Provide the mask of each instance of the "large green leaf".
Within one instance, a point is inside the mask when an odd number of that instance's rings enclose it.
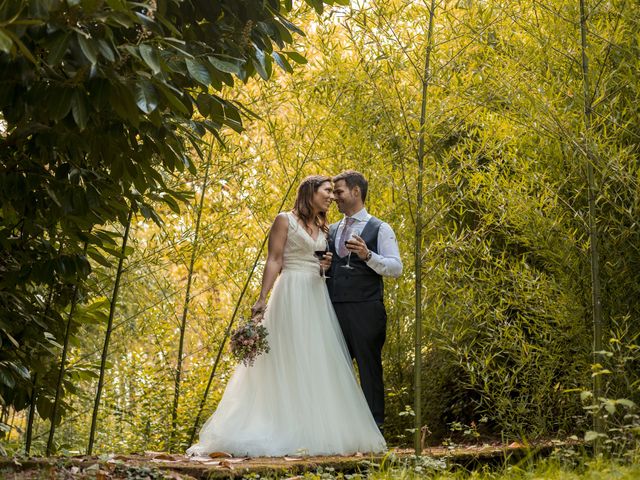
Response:
[[[155,89],[152,83],[145,79],[141,79],[136,83],[135,90],[135,99],[138,106],[144,113],[149,114],[157,108],[158,102]]]
[[[139,47],[139,51],[141,56],[145,62],[151,69],[154,74],[157,74],[161,72],[160,60],[156,49],[150,45],[146,44],[141,44]]]
[[[200,63],[200,61],[196,59],[192,60],[187,58],[185,61],[188,71],[191,77],[200,83],[205,86],[209,86],[211,83],[211,78],[208,71],[206,67]]]
[[[49,47],[49,53],[47,57],[47,63],[53,66],[57,66],[62,60],[69,46],[71,36],[71,32],[59,32],[54,38],[54,40]]]
[[[115,60],[115,56],[113,51],[111,47],[105,40],[99,38],[98,43],[98,48],[101,55],[109,61],[112,62],[116,61]]]
[[[224,59],[218,57],[210,56],[208,59],[212,66],[218,70],[222,72],[238,75],[240,74],[240,69],[239,65],[236,61],[232,61]]]
[[[140,117],[138,108],[134,97],[130,89],[126,86],[118,82],[116,82],[111,84],[112,91],[110,97],[112,107],[121,118],[128,121],[133,125],[137,127],[140,122]]]
[[[66,87],[59,87],[54,90],[50,96],[41,100],[46,101],[47,109],[52,120],[60,120],[68,114],[72,107],[72,102],[73,90]]]
[[[272,66],[270,58],[266,54],[256,46],[255,51],[255,59],[252,59],[252,62],[258,73],[264,80],[268,80],[270,78],[272,71]]]
[[[12,370],[25,380],[30,380],[30,377],[28,369],[23,365],[19,365],[14,362],[8,362],[8,364]]]
[[[162,94],[168,101],[174,110],[185,116],[191,116],[188,110],[182,101],[175,95],[172,92],[166,85],[157,82],[156,86],[160,90]]]
[[[85,57],[93,64],[97,64],[98,52],[98,47],[97,43],[94,39],[86,37],[86,36],[80,33],[77,36],[78,43]]]
[[[87,103],[85,99],[83,94],[76,90],[73,94],[71,101],[72,109],[72,113],[74,120],[78,126],[80,131],[83,131],[86,127],[88,118]]]
[[[289,63],[284,56],[276,52],[273,52],[273,57],[277,64],[285,71],[289,73],[293,73],[293,69]]]
[[[13,376],[8,369],[8,368],[3,365],[0,365],[0,382],[10,388],[14,388],[15,386],[15,380]]]
[[[299,64],[304,64],[308,63],[308,60],[303,56],[297,52],[293,51],[285,51],[281,53],[283,53],[287,55],[290,59]]]

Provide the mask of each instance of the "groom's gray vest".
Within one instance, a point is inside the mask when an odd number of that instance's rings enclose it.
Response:
[[[335,239],[339,223],[330,225],[329,232],[329,246],[333,256],[330,277],[327,281],[327,286],[332,302],[361,302],[383,300],[383,278],[372,269],[354,253],[351,256],[350,265],[355,268],[351,269],[340,268],[347,263],[347,256],[340,258],[337,254],[335,247]],[[366,243],[369,250],[378,254],[378,247],[377,242],[379,229],[382,221],[372,216],[365,226],[360,236]]]

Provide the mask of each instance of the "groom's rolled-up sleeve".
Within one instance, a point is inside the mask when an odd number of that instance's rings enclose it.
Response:
[[[403,267],[396,238],[392,229],[388,224],[383,222],[380,226],[378,236],[378,253],[372,252],[371,258],[366,264],[372,269],[381,276],[385,276],[397,278],[401,275]]]

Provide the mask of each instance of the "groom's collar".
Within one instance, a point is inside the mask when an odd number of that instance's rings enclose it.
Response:
[[[362,208],[362,209],[350,217],[360,222],[369,221],[367,220],[371,217],[370,216],[367,211],[366,208]]]

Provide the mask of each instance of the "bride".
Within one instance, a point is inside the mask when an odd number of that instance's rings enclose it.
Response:
[[[217,409],[201,429],[198,442],[187,450],[187,455],[206,455],[215,451],[223,451],[239,456],[269,456],[351,454],[357,452],[383,452],[386,448],[385,441],[377,427],[356,379],[350,357],[335,314],[314,251],[327,249],[327,211],[333,198],[333,188],[330,178],[322,176],[309,176],[300,183],[293,211],[278,214],[272,226],[269,239],[267,260],[263,276],[260,297],[251,310],[255,315],[264,312],[263,323],[268,331],[269,353],[259,356],[251,368],[239,364],[228,383]],[[273,291],[267,304],[266,299],[273,286]],[[324,262],[331,262],[329,253]]]

